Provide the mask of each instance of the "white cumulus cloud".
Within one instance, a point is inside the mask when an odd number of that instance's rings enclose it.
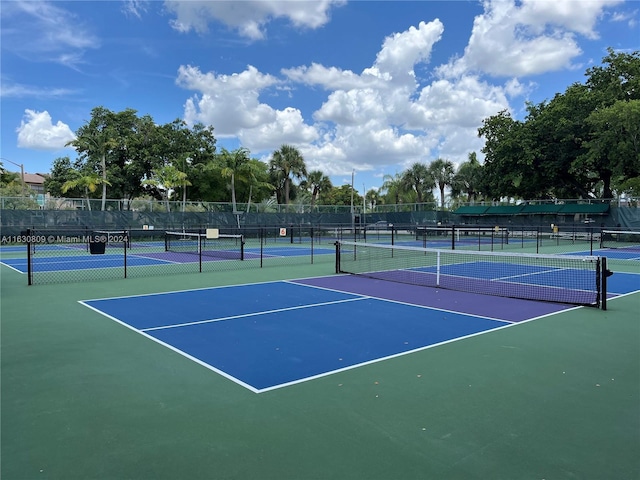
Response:
[[[171,23],[176,30],[186,32],[193,30],[201,33],[208,30],[208,24],[215,21],[222,23],[237,31],[241,36],[254,40],[263,39],[266,35],[266,27],[269,22],[275,19],[282,18],[288,19],[294,27],[315,29],[329,22],[331,8],[344,4],[344,0],[283,1],[279,0],[208,1],[166,0],[165,5],[166,9],[175,16]]]
[[[602,15],[604,8],[621,3],[624,0],[555,0],[551,1],[525,0],[518,2],[514,0],[484,0],[485,12],[475,18],[471,35],[463,56],[455,62],[441,67],[440,73],[452,76],[459,75],[470,70],[497,76],[515,77],[540,74],[578,66],[572,65],[572,61],[582,53],[578,43],[578,36],[583,36],[589,39],[597,38],[598,34],[594,29],[597,21]]]
[[[217,75],[213,72],[203,73],[196,67],[188,66],[180,66],[178,73],[177,84],[186,89],[201,92],[187,100],[185,107],[185,121],[190,124],[198,122],[215,126],[215,133],[221,136],[236,135],[240,129],[260,127],[277,119],[276,111],[268,105],[259,101],[260,92],[264,89],[277,84],[278,80],[273,76],[260,73],[255,67],[250,66],[244,71],[238,74],[226,75]]]
[[[18,147],[40,150],[58,150],[64,148],[66,143],[76,138],[70,127],[59,120],[54,126],[51,116],[47,111],[39,112],[33,110],[27,109],[19,127],[17,128],[18,138]]]

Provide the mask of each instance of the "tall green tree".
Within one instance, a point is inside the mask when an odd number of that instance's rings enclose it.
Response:
[[[623,178],[637,175],[637,150],[634,146],[637,136],[636,101],[640,100],[640,53],[617,54],[610,50],[602,65],[588,69],[586,83],[570,85],[565,92],[556,94],[553,99],[536,105],[527,104],[527,118],[522,122],[515,121],[505,111],[486,119],[478,133],[485,138],[483,175],[482,184],[484,193],[495,199],[500,197],[537,198],[613,197],[613,184],[620,185]]]
[[[381,199],[380,193],[378,189],[372,188],[367,191],[365,195],[365,200],[367,207],[368,205],[369,210],[373,210],[380,202],[380,197]]]
[[[243,171],[242,182],[249,187],[248,198],[246,212],[249,212],[251,204],[253,198],[252,195],[256,195],[256,202],[261,202],[272,195],[274,188],[272,184],[268,182],[268,166],[263,162],[256,159],[250,159]]]
[[[217,155],[216,140],[213,127],[197,123],[189,130],[189,148],[184,151],[188,153],[189,162],[188,177],[191,183],[187,196],[190,200],[207,201],[228,201],[228,193],[227,184],[221,176],[217,164]]]
[[[481,185],[481,189],[490,199],[497,200],[503,197],[519,197],[523,180],[531,182],[533,173],[527,160],[528,154],[524,151],[522,139],[525,135],[523,123],[513,119],[506,110],[484,120],[478,131],[480,136],[485,138],[485,143],[482,151],[485,155]]]
[[[283,201],[288,206],[291,199],[292,184],[294,179],[301,180],[305,178],[307,174],[306,164],[302,155],[294,146],[284,144],[279,149],[273,152],[272,157],[269,163],[270,169],[270,174],[276,188],[276,192],[279,203]]]
[[[386,204],[400,204],[405,194],[405,187],[403,182],[401,173],[396,173],[395,175],[385,174],[383,177],[383,182],[381,187],[381,191]]]
[[[354,190],[350,184],[345,184],[339,187],[335,187],[335,186],[323,194],[323,198],[327,198],[327,204],[332,205],[350,206],[353,196],[353,205],[362,205],[362,197]]]
[[[118,141],[117,134],[114,123],[114,113],[103,107],[95,107],[91,113],[91,118],[88,123],[82,126],[77,130],[75,139],[67,143],[67,146],[73,146],[78,153],[86,158],[87,162],[90,166],[98,164],[101,177],[102,191],[102,210],[104,210],[106,205],[108,179],[107,178],[107,158],[118,145]]]
[[[6,187],[6,186],[14,184],[21,182],[21,175],[15,172],[10,172],[0,167],[0,186]]]
[[[224,148],[217,156],[216,166],[219,170],[222,177],[229,180],[229,189],[231,193],[231,197],[233,212],[237,212],[236,191],[236,177],[243,178],[249,174],[249,168],[250,154],[248,149],[244,148],[239,148],[231,152]]]
[[[154,156],[154,150],[157,144],[159,127],[155,123],[152,117],[148,115],[139,117],[129,109],[118,114],[118,122],[117,129],[121,140],[115,152],[115,157],[110,169],[111,180],[114,186],[109,190],[115,197],[129,200],[126,205],[131,205],[131,200],[144,194],[145,190],[142,184],[143,179],[150,178],[152,170],[160,166]]]
[[[417,161],[401,174],[401,182],[402,188],[406,191],[411,191],[415,194],[417,203],[424,203],[428,199],[432,199],[432,190],[435,184],[435,180],[432,173],[426,165]]]
[[[76,178],[78,173],[74,168],[69,157],[57,157],[52,163],[52,167],[47,177],[45,177],[44,186],[46,192],[55,197],[63,197],[65,192],[71,196],[80,196],[84,193],[80,188],[75,191],[68,189],[64,192],[62,191],[63,185],[67,182]]]
[[[314,207],[321,193],[330,191],[333,187],[331,180],[321,170],[314,170],[309,172],[305,180],[301,182],[300,186],[308,191],[311,196],[311,206]]]
[[[453,196],[455,197],[463,193],[466,195],[466,201],[472,204],[476,201],[480,191],[481,178],[482,172],[482,166],[478,161],[476,152],[470,152],[468,156],[468,160],[460,165],[455,173],[451,187]]]
[[[629,179],[640,176],[640,99],[629,101],[618,101],[610,106],[594,110],[587,118],[586,122],[591,128],[591,134],[584,144],[586,152],[575,161],[575,170],[586,169],[597,173],[602,182],[603,198],[613,198],[613,185],[621,185]]]
[[[172,122],[162,125],[158,127],[154,152],[156,168],[156,174],[158,171],[158,167],[165,167],[169,166],[173,167],[176,171],[184,174],[180,176],[182,183],[172,186],[176,194],[180,195],[182,199],[183,211],[185,206],[187,197],[187,187],[191,185],[189,178],[191,172],[192,156],[194,152],[194,146],[192,142],[191,133],[186,123],[182,119],[177,119]]]
[[[445,200],[445,189],[452,184],[455,171],[453,163],[451,161],[440,158],[438,158],[429,165],[428,170],[436,185],[440,192],[441,206],[444,210]]]

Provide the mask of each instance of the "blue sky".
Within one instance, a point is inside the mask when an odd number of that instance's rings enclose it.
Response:
[[[19,1],[1,1],[1,157],[7,170],[19,171],[13,163],[23,164],[27,173],[48,172],[55,157],[77,155],[64,145],[89,118],[91,109],[99,105],[118,112],[130,107],[162,124],[178,119],[212,125],[220,148],[248,147],[253,157],[268,161],[271,153],[285,143],[295,145],[303,154],[309,169],[321,169],[337,186],[350,182],[354,171],[356,190],[380,187],[384,175],[395,175],[417,161],[428,163],[439,157],[460,164],[472,151],[481,156],[482,140],[476,136],[483,119],[505,109],[521,119],[527,101],[539,103],[565,91],[573,82],[584,82],[587,67],[600,65],[608,47],[620,52],[640,50],[640,2],[617,0],[355,1],[333,0],[294,1]]]

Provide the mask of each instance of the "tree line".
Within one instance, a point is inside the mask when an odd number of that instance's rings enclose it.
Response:
[[[153,198],[164,201],[232,202],[235,212],[239,201],[248,206],[271,199],[287,206],[292,201],[328,205],[368,204],[433,203],[437,191],[439,204],[444,206],[447,191],[454,204],[503,199],[610,198],[621,195],[640,196],[640,52],[616,53],[610,48],[601,65],[586,69],[586,82],[573,84],[550,100],[538,104],[526,103],[526,118],[517,120],[506,110],[484,120],[477,134],[484,139],[484,163],[479,163],[476,152],[470,152],[466,161],[456,167],[450,160],[438,158],[429,162],[416,162],[402,172],[384,176],[381,187],[369,189],[364,199],[349,185],[333,186],[328,176],[318,170],[308,171],[303,156],[295,146],[283,145],[272,153],[267,163],[253,157],[247,148],[217,150],[213,127],[197,124],[190,127],[180,119],[158,126],[149,115],[139,117],[134,109],[114,112],[102,107],[93,108],[89,121],[78,129],[74,140],[68,143],[77,151],[77,158],[62,157],[55,159],[45,182],[46,191],[56,197],[101,198],[103,210],[107,199]],[[5,197],[20,180],[5,170],[0,163],[0,188]]]

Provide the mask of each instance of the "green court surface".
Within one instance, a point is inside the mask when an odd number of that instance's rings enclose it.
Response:
[[[608,310],[581,308],[267,392],[257,394],[81,305],[80,300],[333,274],[331,264],[279,267],[240,271],[109,280],[71,284],[27,286],[25,276],[1,266],[1,479],[6,480],[59,479],[232,479],[281,480],[328,479],[338,480],[415,479],[639,479],[640,467],[640,292],[608,301]],[[619,265],[614,268],[639,273],[639,267]]]

